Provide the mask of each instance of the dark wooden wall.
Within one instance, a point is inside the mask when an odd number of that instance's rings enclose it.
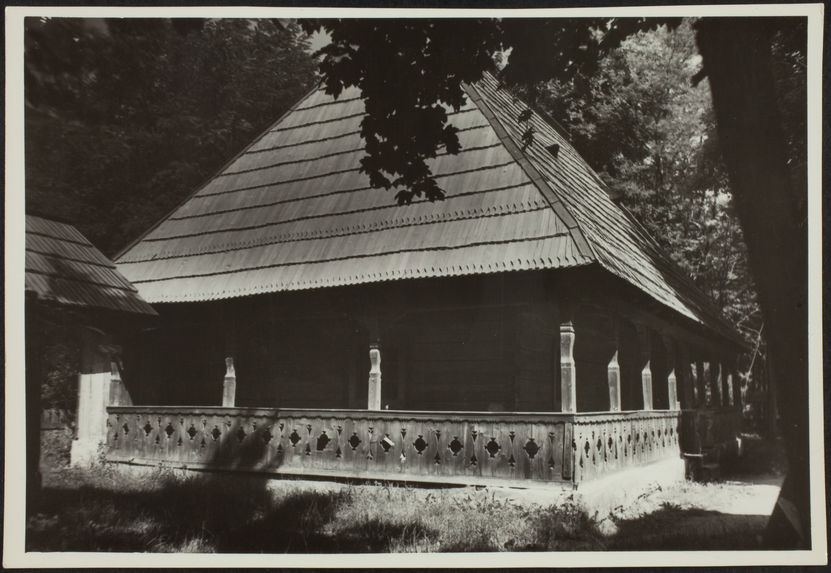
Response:
[[[641,374],[644,354],[634,324],[613,310],[605,299],[587,295],[571,308],[563,300],[576,300],[575,287],[590,282],[573,280],[563,273],[505,273],[501,275],[410,281],[257,296],[214,302],[158,306],[161,317],[157,328],[139,334],[126,345],[124,378],[135,404],[220,405],[226,355],[235,358],[237,407],[366,408],[370,342],[380,343],[382,380],[381,408],[415,410],[520,411],[553,412],[560,411],[560,321],[571,309],[575,331],[575,345],[577,412],[601,412],[609,410],[608,366],[618,340],[622,410],[643,409]],[[654,409],[668,408],[667,376],[669,367],[664,341],[649,327]]]

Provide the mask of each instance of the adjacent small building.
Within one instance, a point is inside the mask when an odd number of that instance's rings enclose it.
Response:
[[[439,153],[430,165],[447,199],[398,205],[393,192],[372,188],[359,166],[365,150],[359,127],[366,111],[359,90],[346,90],[337,100],[319,88],[312,91],[202,187],[115,259],[119,270],[160,315],[156,328],[135,333],[125,345],[123,378],[133,404],[108,407],[106,458],[114,462],[349,477],[471,483],[531,480],[570,485],[650,464],[682,469],[682,451],[696,455],[732,442],[737,434],[739,415],[736,362],[743,341],[708,299],[604,188],[604,184],[557,129],[489,77],[465,88],[467,104],[448,113],[463,146],[459,154]],[[532,127],[533,142],[522,139]]]
[[[73,463],[82,464],[96,459],[99,447],[106,437],[106,406],[119,402],[121,387],[118,382],[119,342],[132,331],[147,325],[158,315],[108,258],[94,246],[72,225],[33,215],[26,215],[25,254],[25,310],[26,322],[25,343],[26,351],[27,463],[31,485],[37,484],[40,436],[40,397],[42,378],[42,349],[44,344],[57,341],[49,337],[58,328],[64,340],[81,343],[81,362],[78,383],[77,433],[71,452]]]

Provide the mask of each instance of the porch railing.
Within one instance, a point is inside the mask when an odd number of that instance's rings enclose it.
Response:
[[[531,480],[567,483],[593,479],[620,469],[680,455],[678,440],[679,412],[665,411],[600,413],[594,414],[322,410],[152,406],[115,406],[108,408],[106,457],[109,461],[182,467],[254,471],[282,474],[309,475],[472,483],[478,480]]]

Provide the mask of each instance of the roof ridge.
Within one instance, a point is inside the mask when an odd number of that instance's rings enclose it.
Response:
[[[580,254],[595,261],[599,260],[593,247],[584,234],[577,220],[550,186],[542,175],[519,148],[496,115],[474,85],[463,83],[462,87],[474,104],[490,123],[501,143],[514,160],[526,174],[552,209],[565,224]]]

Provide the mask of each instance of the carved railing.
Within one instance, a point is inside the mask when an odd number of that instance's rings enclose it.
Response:
[[[678,455],[678,412],[624,412],[593,414],[452,412],[268,409],[213,407],[121,406],[108,408],[106,457],[109,461],[156,465],[160,463],[176,467],[226,469],[297,475],[327,475],[376,479],[393,478],[415,481],[470,482],[493,479],[574,482],[592,479],[620,469]]]
[[[627,468],[644,465],[666,459],[680,458],[679,434],[680,412],[661,410],[657,411],[636,411],[577,415],[574,420],[573,433],[574,460],[574,482],[580,482],[595,479]]]
[[[376,478],[395,477],[417,481],[468,481],[472,478],[532,479],[547,481],[567,481],[571,479],[570,456],[563,456],[564,434],[572,415],[418,412],[404,411],[261,409],[206,407],[130,407],[108,408],[107,460],[154,464],[162,462],[181,467],[204,467],[295,474],[310,474]]]

